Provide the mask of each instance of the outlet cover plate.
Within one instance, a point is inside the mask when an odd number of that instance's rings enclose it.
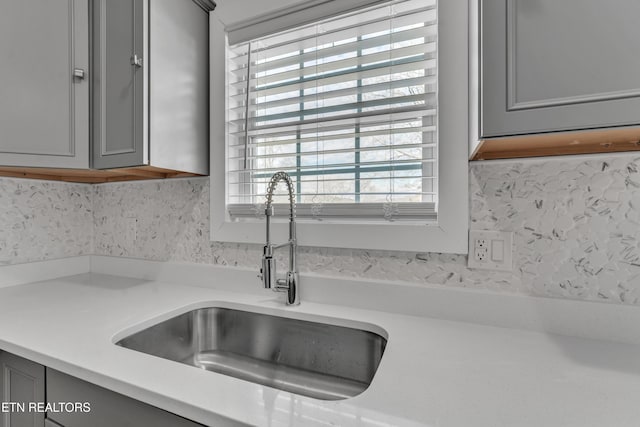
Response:
[[[513,232],[494,231],[482,230],[470,230],[469,235],[469,243],[468,268],[502,271],[512,271],[513,265]]]

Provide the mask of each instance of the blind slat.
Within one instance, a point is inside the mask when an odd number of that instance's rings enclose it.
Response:
[[[431,43],[436,41],[437,29],[434,22],[430,22],[421,27],[400,29],[390,34],[379,35],[363,39],[355,34],[353,36],[356,40],[347,42],[335,43],[330,43],[323,37],[323,46],[311,50],[298,48],[283,55],[278,56],[262,49],[252,49],[252,52],[262,58],[276,57],[259,63],[252,61],[252,68],[261,71],[268,69],[275,69],[312,61],[321,61],[325,59],[351,52],[370,49],[390,43],[399,44],[424,37],[424,43]],[[246,71],[248,64],[248,46],[238,48],[241,52],[235,52],[229,56],[230,70],[236,74],[240,71],[244,71],[243,76],[246,76]]]
[[[313,134],[319,134],[331,132],[339,132],[349,130],[354,131],[355,127],[366,128],[382,126],[399,126],[405,123],[421,120],[425,122],[429,121],[428,125],[432,125],[434,121],[436,110],[409,109],[411,110],[389,112],[381,114],[363,115],[352,117],[342,117],[331,121],[315,122],[310,122],[271,128],[261,127],[259,131],[249,131],[249,135],[253,137],[271,138],[284,137],[289,137],[300,132],[300,135]],[[239,137],[245,137],[244,126],[237,132],[229,132],[231,139]],[[242,120],[240,124],[245,125]]]
[[[236,169],[229,170],[229,173],[247,172],[262,173],[268,172],[273,173],[283,170],[285,172],[292,169],[295,170],[314,170],[324,168],[351,168],[357,166],[364,167],[378,165],[385,165],[389,170],[393,169],[394,165],[401,165],[409,163],[413,164],[426,163],[431,163],[435,162],[435,159],[425,159],[419,160],[412,159],[408,160],[396,160],[392,162],[388,160],[353,163],[354,162],[346,163],[335,163],[323,165],[320,167],[317,165],[311,165],[289,166],[285,165],[281,166],[270,167],[255,169],[256,168]]]
[[[422,104],[428,108],[435,108],[435,94],[417,94],[419,95],[398,96],[353,103],[346,103],[324,107],[304,109],[297,111],[282,113],[277,113],[250,118],[248,119],[249,129],[259,129],[265,126],[269,126],[272,121],[280,120],[279,125],[284,125],[303,122],[304,119],[300,120],[300,117],[324,115],[330,113],[339,113],[346,110],[351,111],[356,110],[365,111],[375,107],[384,106],[393,106],[397,104],[410,104],[414,106]],[[320,119],[331,119],[340,116],[344,114],[337,114],[333,116]],[[297,118],[297,120],[283,121],[285,119],[290,119]]]
[[[378,220],[384,220],[387,212],[391,209],[395,211],[394,219],[436,220],[437,216],[435,203],[431,202],[423,203],[402,203],[392,204],[386,212],[383,205],[378,203],[336,203],[331,205],[305,204],[296,204],[296,215],[303,218],[328,219],[347,219],[352,218]],[[232,218],[260,218],[264,216],[264,207],[260,204],[237,204],[228,204],[228,209]],[[288,205],[278,203],[274,205],[274,217],[288,218]]]
[[[378,83],[374,84],[364,84],[360,86],[349,87],[344,89],[331,90],[305,94],[301,96],[293,96],[273,101],[261,102],[257,104],[255,99],[248,110],[253,113],[259,109],[269,109],[279,107],[298,106],[302,104],[315,101],[318,99],[329,100],[341,97],[346,97],[360,94],[363,95],[368,95],[374,92],[378,92],[419,86],[423,86],[428,88],[425,93],[436,93],[436,84],[435,77],[420,76],[420,77],[406,78],[389,82]],[[243,112],[246,106],[244,102],[240,102],[238,106],[230,109]]]
[[[342,167],[333,169],[329,168],[313,168],[306,170],[291,168],[281,168],[295,178],[300,177],[301,181],[306,177],[318,177],[318,181],[322,183],[323,177],[330,175],[353,174],[357,172],[361,175],[375,173],[396,173],[409,171],[424,170],[422,163],[415,163],[394,165],[392,169],[386,164],[370,166],[360,164],[357,168],[353,166],[349,168]],[[267,178],[270,179],[271,175],[267,172],[253,174],[253,179]],[[237,177],[243,180],[249,174],[236,172],[236,173],[230,173],[229,177]],[[403,175],[398,175],[398,177],[403,177]],[[253,182],[248,180],[246,183]],[[422,176],[423,179],[428,176]]]
[[[405,29],[390,34],[380,35],[372,37],[334,45],[306,52],[296,55],[292,54],[289,56],[272,60],[257,64],[253,67],[259,72],[268,69],[275,69],[312,61],[320,61],[329,58],[360,50],[367,50],[390,43],[395,44],[403,43],[423,37],[426,37],[424,43],[431,43],[436,41],[435,33],[436,29],[434,25],[429,25],[422,27]],[[247,56],[235,58],[233,70],[246,70],[247,64]],[[268,52],[255,50],[259,57],[268,57]]]
[[[291,139],[267,140],[262,137],[263,141],[254,141],[261,138],[252,138],[252,142],[248,144],[243,143],[239,144],[229,144],[228,146],[231,150],[238,149],[244,149],[247,145],[250,149],[260,147],[282,145],[303,144],[307,143],[332,141],[337,140],[341,140],[349,138],[363,138],[387,135],[389,136],[394,135],[421,132],[435,132],[436,126],[415,126],[392,129],[385,129],[381,130],[330,134],[331,135],[318,134],[313,136],[296,138],[296,134],[290,134]]]
[[[297,62],[297,67],[293,69],[285,69],[292,67],[279,68],[253,67],[250,79],[252,83],[259,82],[258,90],[261,87],[278,82],[287,81],[300,78],[312,74],[320,76],[330,74],[334,72],[368,64],[378,63],[384,61],[391,61],[403,58],[429,54],[435,52],[435,43],[426,44],[420,43],[404,47],[392,49],[383,49],[377,52],[365,53],[358,55],[358,51],[350,52],[356,56],[341,59],[337,59],[325,62],[319,61],[315,64],[309,64],[302,61]],[[246,69],[231,72],[246,75]],[[246,78],[240,81],[246,82]]]
[[[359,193],[351,192],[300,192],[296,194],[299,196],[340,196],[349,197],[358,195],[365,196],[387,196],[389,192],[383,191],[381,192],[357,192]],[[410,196],[433,195],[436,193],[434,192],[410,191],[398,191],[393,194],[399,196]],[[248,193],[242,196],[230,196],[231,199],[236,198],[242,198],[247,196],[251,197],[252,196],[264,197],[264,192],[257,193]],[[283,193],[281,194],[274,194],[274,197],[288,197],[288,194]]]
[[[332,175],[325,175],[321,180],[311,179],[305,180],[303,175],[298,181],[305,184],[318,182],[322,183],[341,182],[374,181],[388,181],[391,177],[389,172],[389,176],[375,176],[356,178],[325,178]],[[261,185],[265,186],[270,182],[270,177],[258,178],[245,182],[233,179],[234,175],[231,175],[228,184],[232,186]],[[412,179],[417,178],[424,180],[435,180],[436,177],[429,175],[401,175],[401,171],[394,171],[393,179],[396,180]],[[353,175],[353,171],[349,173],[344,173],[344,175]],[[309,178],[314,176],[308,175]],[[241,196],[233,196],[236,197],[243,197]]]
[[[270,86],[257,88],[256,86],[250,86],[250,90],[258,93],[259,96],[273,96],[298,90],[314,88],[321,86],[325,86],[339,84],[345,81],[370,79],[384,76],[388,76],[391,72],[397,74],[406,73],[424,69],[426,75],[435,75],[436,63],[434,59],[414,58],[410,58],[410,60],[401,60],[391,63],[371,65],[354,70],[342,71],[338,73],[316,77],[309,77],[304,80],[281,83]],[[230,86],[236,94],[246,90],[247,87],[246,80],[231,83]]]
[[[313,156],[315,157],[324,155],[348,153],[364,153],[376,151],[385,151],[406,149],[415,148],[435,147],[435,143],[421,143],[419,144],[406,144],[390,145],[356,148],[335,149],[325,150],[319,153],[314,151],[302,152],[298,153],[294,152],[278,153],[271,153],[258,155],[254,154],[248,157],[249,161],[261,159],[296,157],[303,158]],[[243,159],[245,156],[232,156],[228,159],[233,160]]]
[[[291,121],[286,123],[261,126],[248,132],[250,136],[262,134],[266,131],[276,129],[281,129],[284,127],[299,126],[301,131],[306,124],[311,127],[320,123],[328,124],[328,123],[353,119],[361,119],[371,117],[379,118],[380,117],[387,117],[392,114],[403,113],[415,113],[419,112],[425,115],[415,115],[416,118],[431,115],[435,115],[437,109],[433,108],[427,108],[423,105],[414,106],[390,108],[359,113],[347,114],[326,118],[308,119],[297,121]],[[230,124],[239,124],[235,121],[231,121]],[[238,122],[244,124],[244,121]],[[384,118],[380,121],[384,122]]]
[[[355,132],[356,128],[365,129],[370,127],[385,126],[394,126],[398,123],[405,123],[409,120],[414,121],[422,121],[425,125],[434,126],[436,121],[436,109],[431,110],[413,109],[407,111],[382,114],[354,116],[348,117],[343,116],[330,121],[312,121],[308,120],[304,123],[289,125],[280,128],[275,126],[271,128],[262,127],[259,131],[255,130],[249,131],[250,140],[255,137],[262,138],[267,138],[290,137],[294,135],[306,136],[311,135],[319,135],[330,132]],[[240,138],[244,138],[245,133],[243,127],[237,132],[230,132],[230,141]]]

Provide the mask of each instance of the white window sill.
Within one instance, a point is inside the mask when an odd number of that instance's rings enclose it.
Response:
[[[297,224],[297,239],[300,246],[324,247],[423,252],[467,253],[467,227],[457,227],[453,224],[427,224],[414,222],[408,223],[395,222],[391,223],[362,223],[306,220],[299,220]],[[266,221],[257,219],[238,222],[226,221],[213,222],[214,227],[211,231],[212,240],[243,243],[265,244]],[[276,243],[285,242],[288,236],[288,222],[283,220],[274,220],[271,226],[272,240]]]

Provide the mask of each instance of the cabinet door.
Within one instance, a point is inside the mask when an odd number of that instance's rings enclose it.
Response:
[[[29,413],[28,408],[28,402],[44,402],[45,396],[45,370],[43,366],[0,350],[0,402],[14,402],[24,405],[24,411],[20,410],[4,413],[0,413],[0,427],[44,427],[44,413]]]
[[[87,168],[89,164],[89,91],[88,73],[89,57],[88,46],[89,42],[88,25],[89,21],[88,0],[21,0],[17,1],[0,1],[0,165],[7,166],[78,168]],[[74,69],[84,70],[85,78],[74,77]]]
[[[598,0],[481,0],[482,98],[482,137],[514,135],[531,133],[640,124],[640,26],[636,23],[640,12],[640,1],[614,0],[603,2]]]
[[[142,165],[147,163],[145,118],[146,78],[147,61],[144,40],[146,32],[144,15],[146,4],[143,0],[97,0],[94,4],[93,22],[94,74],[93,97],[94,110],[93,119],[93,168],[104,169]]]
[[[155,407],[146,404],[54,370],[47,368],[47,399],[51,402],[90,402],[90,412],[60,413],[49,413],[48,417],[66,427],[136,427],[143,426],[166,427],[202,427],[200,425]]]
[[[153,0],[150,5],[149,24],[150,51],[149,64],[151,71],[149,77],[149,143],[150,163],[156,167],[208,175],[209,119],[209,15],[192,0]]]

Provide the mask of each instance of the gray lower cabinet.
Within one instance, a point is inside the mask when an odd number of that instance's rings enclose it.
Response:
[[[106,169],[139,166],[148,166],[204,175],[208,174],[209,111],[208,106],[209,21],[208,8],[202,3],[189,0],[95,0],[93,4],[93,67],[94,71],[93,100],[93,168]]]
[[[22,0],[18,1],[0,1],[0,166],[87,168],[89,164],[89,0]]]
[[[483,138],[567,130],[598,128],[640,124],[640,26],[636,23],[640,12],[640,1],[612,0],[605,3],[599,0],[480,0],[481,68],[481,134]]]
[[[25,411],[17,410],[0,414],[0,427],[138,427],[143,426],[166,427],[201,427],[203,426],[168,412],[95,385],[6,352],[0,351],[0,402],[10,402],[24,405]],[[46,402],[51,404],[54,411],[47,412],[46,419],[44,412],[28,411],[28,402]],[[83,411],[64,412],[60,403],[69,403],[79,404],[88,403],[90,410],[85,406]]]
[[[46,372],[47,378],[47,401],[52,402],[90,402],[91,412],[64,413],[48,413],[47,417],[65,427],[138,427],[143,426],[166,427],[197,427],[201,425],[185,419],[155,407],[140,402],[54,370],[47,368]]]
[[[30,402],[43,402],[45,398],[45,370],[43,366],[7,352],[0,351],[0,402],[16,404],[13,411],[0,412],[0,427],[42,427],[44,423],[44,413],[29,412],[27,408]],[[23,410],[18,409],[18,405],[22,405]]]

